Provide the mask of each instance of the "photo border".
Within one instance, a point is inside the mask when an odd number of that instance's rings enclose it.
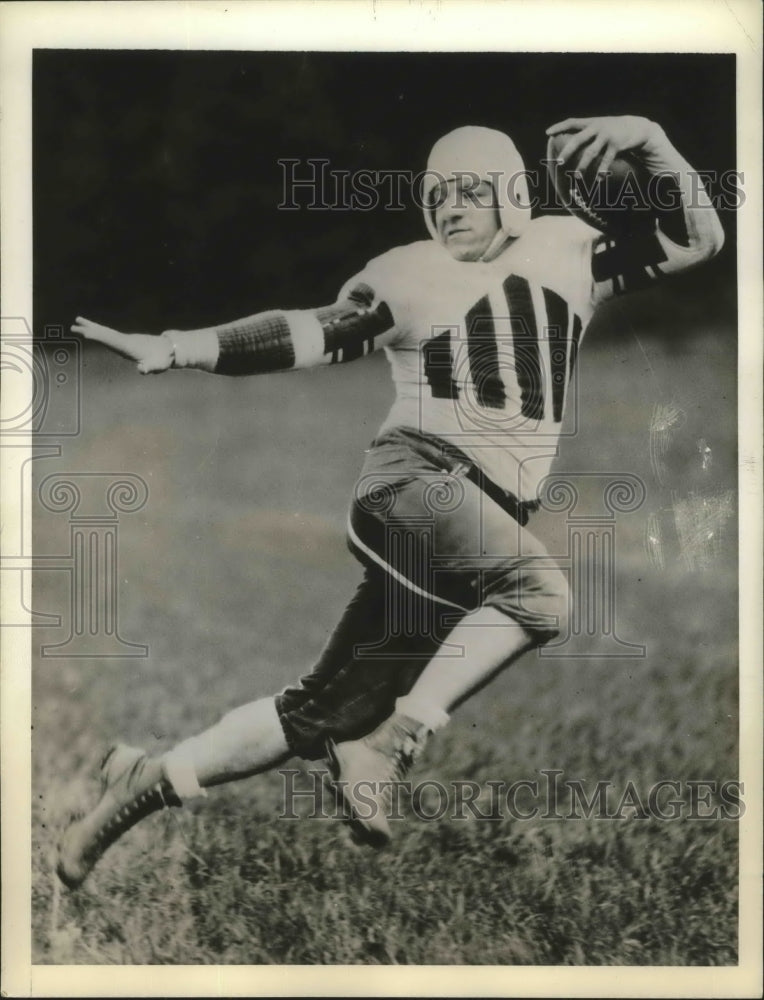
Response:
[[[739,966],[732,968],[422,966],[418,967],[312,966],[32,966],[30,905],[31,721],[30,629],[2,629],[2,843],[2,993],[8,996],[412,995],[557,996],[759,996],[761,988],[761,730],[762,372],[761,8],[757,0],[644,0],[604,6],[601,0],[438,2],[399,3],[395,0],[345,0],[341,6],[327,2],[166,2],[37,2],[0,4],[2,109],[0,128],[3,263],[2,315],[32,319],[32,169],[31,165],[32,51],[36,48],[121,48],[241,50],[244,37],[252,50],[487,51],[619,51],[640,52],[733,52],[737,54],[738,169],[744,173],[746,198],[738,217],[740,600],[740,777],[746,787],[746,812],[741,824]],[[18,503],[19,486],[3,477],[3,505]],[[4,412],[17,412],[18,398],[3,398]],[[29,449],[29,440],[13,441]]]

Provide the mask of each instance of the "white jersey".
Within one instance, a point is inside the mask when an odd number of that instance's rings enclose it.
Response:
[[[406,426],[438,437],[459,448],[496,483],[522,500],[533,500],[556,454],[565,406],[574,390],[572,378],[578,347],[595,307],[592,272],[592,251],[601,234],[573,217],[541,217],[492,262],[459,262],[436,241],[429,240],[398,247],[372,260],[363,271],[344,286],[340,299],[362,294],[390,310],[394,326],[377,338],[374,347],[383,346],[390,361],[397,397],[381,429]]]

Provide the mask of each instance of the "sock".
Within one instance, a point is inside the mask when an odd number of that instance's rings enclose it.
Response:
[[[187,795],[198,795],[204,787],[246,777],[266,770],[291,756],[274,702],[272,697],[245,704],[229,712],[215,725],[198,735],[184,741],[164,755],[163,763],[168,777],[182,798],[184,787]]]
[[[397,713],[407,716],[425,726],[431,731],[436,731],[446,725],[449,720],[449,715],[441,708],[423,699],[410,695],[398,697],[394,706]]]
[[[181,751],[179,746],[165,754],[162,759],[163,772],[172,785],[174,790],[182,801],[197,797],[207,797],[207,792],[199,784],[196,772],[192,760]]]

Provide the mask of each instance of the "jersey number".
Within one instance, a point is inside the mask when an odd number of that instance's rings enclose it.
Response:
[[[523,416],[532,419],[544,419],[545,409],[537,316],[528,280],[511,274],[503,283],[511,330],[513,367]],[[508,392],[501,377],[495,319],[488,296],[483,296],[466,314],[468,369],[478,405],[486,408],[505,409]],[[551,368],[551,389],[552,417],[555,422],[561,422],[567,374],[573,370],[582,328],[581,319],[574,314],[571,340],[567,336],[569,315],[567,303],[555,292],[542,287],[546,313],[544,331],[549,341]],[[422,344],[424,374],[433,398],[459,399],[460,388],[454,376],[453,330],[448,329]]]

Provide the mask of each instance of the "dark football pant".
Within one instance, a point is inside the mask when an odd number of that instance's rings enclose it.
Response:
[[[523,628],[538,646],[557,635],[568,606],[567,584],[558,567],[525,526],[529,509],[484,481],[466,457],[436,439],[402,428],[380,436],[370,451],[351,507],[348,529],[349,546],[365,567],[365,576],[312,672],[277,696],[276,704],[289,746],[298,755],[312,760],[323,756],[327,737],[339,741],[364,736],[391,714],[396,698],[408,692],[431,658],[460,619],[483,606],[493,606],[506,616],[508,628]]]

